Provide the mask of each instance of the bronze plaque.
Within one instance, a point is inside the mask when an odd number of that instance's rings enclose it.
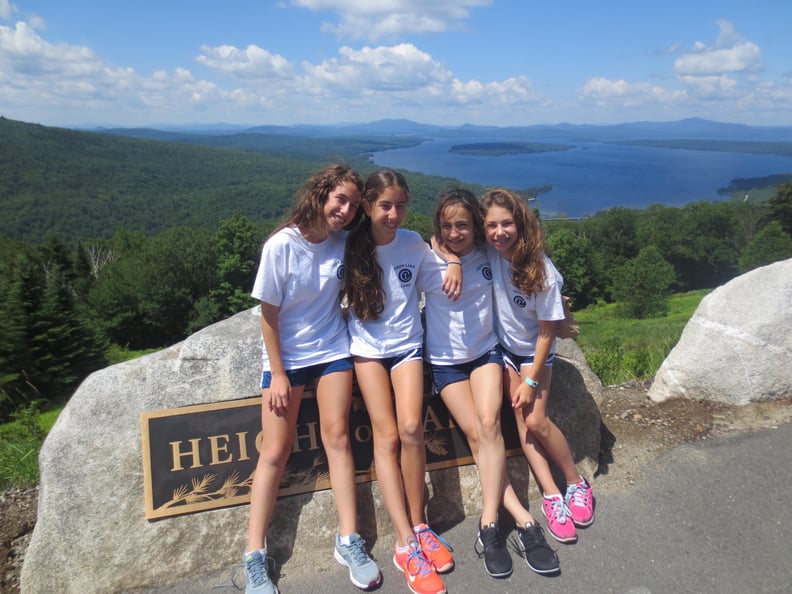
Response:
[[[150,520],[183,514],[249,503],[250,490],[261,438],[260,396],[235,400],[141,413],[142,447],[146,518]],[[279,497],[330,488],[327,463],[321,442],[316,401],[312,390],[306,389],[301,404],[292,451],[281,480]],[[464,436],[454,423],[441,399],[438,395],[424,400],[424,424],[428,470],[471,464],[473,459]],[[361,396],[356,390],[353,396],[350,424],[357,483],[375,480],[370,422]],[[506,402],[501,415],[508,456],[521,452],[511,408]]]

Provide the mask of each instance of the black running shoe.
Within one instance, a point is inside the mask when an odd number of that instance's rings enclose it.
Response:
[[[481,559],[483,555],[486,570],[489,575],[495,578],[504,578],[510,576],[513,570],[513,566],[512,561],[501,535],[497,525],[491,522],[487,527],[479,529],[476,543],[474,545],[474,549]],[[483,551],[478,549],[483,548]]]
[[[536,524],[526,523],[524,528],[517,527],[517,532],[522,551],[518,551],[525,557],[527,563],[532,570],[540,574],[552,574],[560,571],[560,567],[558,558],[554,550],[550,547],[545,539],[542,529]]]

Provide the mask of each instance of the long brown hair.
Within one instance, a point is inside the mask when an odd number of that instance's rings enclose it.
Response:
[[[325,168],[308,178],[297,193],[291,211],[283,223],[277,228],[275,232],[289,226],[295,226],[304,231],[311,229],[316,225],[325,225],[323,210],[331,192],[339,186],[345,183],[352,183],[362,194],[364,185],[361,176],[347,164],[334,164]],[[359,221],[361,209],[357,210],[354,218],[345,228],[350,228]]]
[[[495,206],[503,208],[510,213],[517,229],[517,236],[512,252],[511,265],[513,276],[512,281],[515,287],[527,295],[533,295],[541,291],[546,279],[544,261],[545,252],[544,235],[543,229],[539,220],[521,198],[511,191],[501,188],[496,188],[485,193],[482,197],[481,201],[486,213],[490,207]]]
[[[342,300],[346,298],[348,307],[353,310],[361,321],[376,321],[384,310],[385,296],[383,284],[383,272],[376,259],[376,245],[372,234],[370,217],[363,213],[356,227],[351,230],[347,238],[345,254],[345,279]],[[401,188],[409,199],[409,189],[405,178],[398,172],[386,168],[373,173],[367,178],[361,198],[372,207],[385,189],[395,186]]]

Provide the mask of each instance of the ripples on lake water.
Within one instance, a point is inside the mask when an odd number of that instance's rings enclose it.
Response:
[[[431,141],[419,146],[374,153],[373,160],[378,166],[404,169],[432,175],[452,177],[465,182],[522,189],[552,186],[552,190],[539,196],[538,205],[544,214],[564,214],[571,217],[581,217],[614,206],[644,208],[652,204],[679,206],[698,200],[721,200],[729,197],[716,193],[736,178],[760,177],[782,173],[792,173],[792,158],[756,154],[682,150],[598,143],[575,144],[571,150],[499,156],[470,156],[449,153],[450,146],[470,143],[514,141],[494,138],[484,139],[478,137],[474,139],[456,138]]]

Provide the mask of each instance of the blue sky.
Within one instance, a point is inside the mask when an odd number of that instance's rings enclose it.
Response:
[[[0,0],[0,115],[16,120],[68,127],[95,125],[137,126],[226,122],[245,125],[367,122],[385,118],[406,118],[429,124],[532,125],[564,122],[600,124],[647,120],[666,121],[692,117],[760,125],[792,125],[792,0],[622,0],[543,0],[227,0],[210,2],[205,0]]]

